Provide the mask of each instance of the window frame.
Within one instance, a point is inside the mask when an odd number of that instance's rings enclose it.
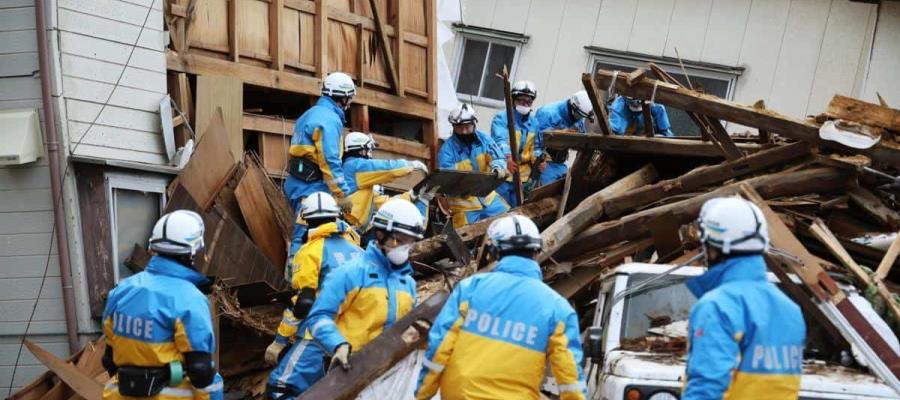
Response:
[[[115,202],[114,193],[116,189],[137,191],[141,192],[156,193],[160,195],[160,200],[159,209],[161,213],[165,208],[167,199],[166,195],[166,191],[168,184],[168,180],[159,176],[153,176],[121,172],[104,172],[107,205],[110,224],[111,258],[113,273],[114,285],[121,281],[119,270],[118,237],[117,239],[118,227],[116,217],[116,211],[117,207]]]
[[[490,54],[490,45],[497,44],[514,48],[513,61],[509,68],[510,80],[513,81],[520,59],[523,46],[528,43],[529,37],[522,34],[468,25],[454,24],[453,26],[457,33],[455,41],[455,56],[453,62],[453,76],[454,88],[458,101],[493,108],[500,108],[505,107],[505,102],[487,97],[459,93],[456,88],[461,70],[465,49],[466,42],[471,39],[489,43],[488,51],[482,68],[481,79],[478,86],[479,93],[482,91]]]
[[[598,63],[613,64],[636,68],[645,68],[649,62],[653,62],[669,73],[681,75],[682,69],[678,59],[655,56],[639,53],[621,51],[591,46],[584,47],[589,55],[586,71],[592,74],[596,72]],[[745,67],[736,67],[719,64],[701,62],[686,60],[681,60],[687,75],[723,81],[727,82],[726,100],[733,100],[738,78],[745,72]],[[607,88],[599,88],[603,91]]]

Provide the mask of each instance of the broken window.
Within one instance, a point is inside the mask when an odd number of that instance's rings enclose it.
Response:
[[[676,59],[590,47],[588,49],[592,57],[590,64],[592,73],[599,69],[614,71],[630,72],[640,67],[647,69],[647,63],[652,62],[656,64],[679,81],[684,86],[691,86],[697,90],[729,100],[733,98],[734,88],[738,78],[743,73],[743,68],[682,60],[684,70],[680,62]],[[674,133],[678,136],[700,136],[700,130],[684,111],[670,107],[666,107],[668,115]],[[647,76],[654,79],[658,79],[652,71],[648,71]],[[607,88],[600,88],[605,94]]]
[[[456,83],[458,97],[463,101],[491,106],[499,106],[503,104],[503,90],[502,81],[495,76],[505,64],[510,71],[514,71],[521,45],[527,42],[527,37],[513,33],[468,26],[456,25],[456,29],[461,33],[461,44],[457,54]]]
[[[108,192],[107,192],[110,216],[110,222],[112,241],[112,255],[113,275],[116,282],[135,274],[125,263],[136,244],[146,247],[152,228],[164,208],[166,181],[161,178],[119,173],[106,173]]]

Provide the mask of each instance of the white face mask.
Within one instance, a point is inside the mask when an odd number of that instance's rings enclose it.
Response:
[[[516,111],[522,115],[526,115],[530,113],[532,109],[531,107],[527,106],[516,105],[515,107]]]
[[[398,266],[405,264],[409,258],[409,253],[412,246],[411,244],[404,244],[406,245],[401,245],[390,250],[385,254],[389,260],[393,265]]]

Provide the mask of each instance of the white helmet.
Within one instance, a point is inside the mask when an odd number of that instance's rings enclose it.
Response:
[[[149,242],[149,248],[157,253],[171,255],[194,255],[198,251],[204,248],[204,224],[202,218],[195,212],[188,210],[177,210],[162,216],[154,226]]]
[[[593,119],[593,108],[587,93],[584,89],[577,92],[569,99],[568,103],[571,109],[579,116],[583,118]]]
[[[377,147],[377,145],[372,135],[361,132],[353,131],[347,134],[344,139],[344,151],[345,153],[357,151],[361,151],[367,155],[371,151]]]
[[[491,246],[502,252],[513,250],[527,250],[540,251],[542,248],[542,241],[538,227],[534,223],[530,218],[521,215],[514,214],[502,217],[491,223],[487,231],[487,236],[490,241]]]
[[[709,200],[702,206],[698,220],[701,233],[701,241],[720,250],[725,255],[757,254],[765,252],[768,248],[769,242],[767,227],[767,222],[763,213],[755,204],[739,197],[723,197]]]
[[[448,121],[453,125],[466,124],[477,124],[478,120],[475,114],[475,109],[464,103],[460,103],[455,109],[451,111],[448,117]]]
[[[301,206],[301,217],[305,220],[309,220],[329,218],[338,218],[340,215],[340,209],[335,200],[330,194],[323,192],[316,192],[303,199]]]
[[[323,81],[322,87],[321,91],[322,95],[333,97],[353,97],[356,93],[355,84],[350,76],[341,72],[335,72],[328,75]]]
[[[525,80],[517,81],[511,88],[511,96],[514,97],[524,95],[532,97],[533,99],[537,97],[537,92],[535,84],[533,82]]]
[[[396,232],[404,234],[420,239],[424,237],[425,225],[424,218],[415,205],[405,199],[397,198],[392,198],[385,202],[377,211],[373,219],[373,226],[391,232]]]

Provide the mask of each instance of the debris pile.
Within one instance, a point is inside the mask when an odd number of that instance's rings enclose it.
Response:
[[[871,371],[888,384],[900,375],[900,360],[847,299],[838,284],[850,284],[882,302],[891,321],[900,321],[900,308],[894,297],[900,278],[897,256],[900,251],[900,179],[900,110],[836,95],[825,114],[809,119],[790,118],[763,107],[738,104],[688,89],[653,65],[629,74],[607,71],[582,76],[598,119],[595,133],[544,132],[544,147],[575,150],[577,155],[566,179],[532,190],[523,205],[510,211],[531,217],[542,229],[544,248],[540,260],[546,281],[577,307],[583,329],[591,325],[598,288],[596,283],[615,267],[630,261],[677,264],[699,253],[699,240],[692,224],[706,199],[737,194],[758,204],[767,218],[774,251],[767,255],[769,267],[804,312],[824,326],[839,351],[864,342]],[[167,209],[188,208],[204,215],[209,262],[201,266],[203,272],[218,277],[221,287],[215,297],[220,318],[220,367],[229,391],[252,397],[261,395],[267,369],[261,359],[289,295],[282,268],[293,223],[292,213],[279,189],[250,156],[239,162],[230,153],[219,114],[203,135],[193,158],[172,185]],[[418,241],[411,253],[418,280],[420,305],[358,354],[351,372],[331,372],[302,398],[354,398],[364,387],[412,351],[419,343],[400,336],[415,318],[433,319],[445,299],[444,291],[465,276],[490,268],[482,256],[488,219]],[[698,126],[703,136],[689,137],[617,136],[608,129],[604,95],[598,88],[684,110]],[[665,333],[623,341],[622,346],[647,351],[683,354],[686,339]],[[664,329],[681,322],[664,315],[653,316],[653,329]],[[750,134],[729,135],[720,120],[748,127]]]

